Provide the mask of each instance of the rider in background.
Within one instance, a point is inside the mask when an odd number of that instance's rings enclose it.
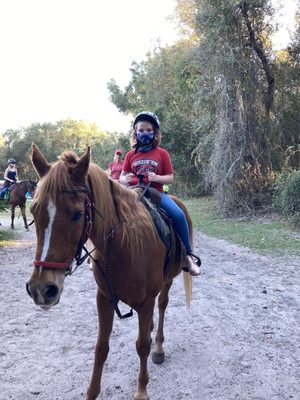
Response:
[[[8,189],[11,184],[18,182],[18,174],[16,164],[16,160],[12,158],[10,158],[7,162],[7,167],[4,174],[4,179],[5,181],[3,186],[0,192],[0,199],[4,199],[4,196]]]
[[[113,162],[111,162],[108,166],[108,175],[113,179],[119,181],[120,176],[122,169],[123,164],[122,155],[122,151],[121,149],[117,149],[115,152]]]
[[[169,153],[164,149],[159,146],[161,138],[159,118],[153,113],[147,111],[138,114],[135,118],[133,126],[134,127],[131,139],[133,149],[126,154],[123,165],[123,169],[120,178],[120,183],[130,186],[138,184],[138,179],[137,175],[143,175],[145,184],[150,183],[150,186],[161,192],[161,200],[160,207],[165,210],[172,219],[176,230],[182,241],[186,249],[187,259],[187,268],[189,273],[195,276],[200,274],[200,259],[192,253],[187,222],[185,215],[181,208],[163,191],[163,185],[172,184],[174,178],[173,173],[173,169]]]

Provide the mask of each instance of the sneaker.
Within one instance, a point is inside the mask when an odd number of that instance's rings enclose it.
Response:
[[[187,258],[187,269],[191,276],[196,276],[200,275],[201,271],[200,267],[200,263],[195,261],[192,256],[193,255],[187,255],[186,260]]]

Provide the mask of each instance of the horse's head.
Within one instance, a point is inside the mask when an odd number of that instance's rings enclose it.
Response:
[[[26,182],[26,193],[27,191],[30,195],[32,199],[34,196],[38,181],[36,180],[29,179],[28,181],[23,181]]]
[[[27,190],[33,198],[33,196],[37,186],[37,180],[33,180],[29,179]]]
[[[34,263],[34,269],[26,284],[28,293],[33,299],[35,303],[43,308],[48,308],[58,303],[63,289],[64,279],[69,272],[72,263],[78,251],[78,247],[85,232],[87,220],[86,216],[87,202],[87,177],[90,159],[90,149],[80,158],[71,152],[63,154],[55,164],[49,164],[37,146],[32,144],[32,163],[40,178],[30,209],[33,215],[36,228],[37,240],[36,256]]]

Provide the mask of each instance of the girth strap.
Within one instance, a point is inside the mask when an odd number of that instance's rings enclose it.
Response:
[[[103,276],[106,287],[108,289],[110,300],[118,317],[121,319],[125,319],[130,317],[134,314],[133,313],[132,307],[128,313],[122,315],[118,305],[120,299],[118,299],[116,295],[114,293],[111,287],[107,272],[107,266],[103,263],[102,263],[98,260],[94,259],[90,254],[91,259],[94,261],[102,275]]]

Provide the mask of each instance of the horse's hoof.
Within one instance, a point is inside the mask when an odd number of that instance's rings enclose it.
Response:
[[[97,383],[94,387],[94,384],[90,383],[90,385],[87,391],[87,393],[86,400],[94,400],[100,395],[101,389],[100,385],[97,385]]]
[[[88,391],[87,395],[86,400],[96,400],[98,396],[101,393],[97,391],[95,392]]]
[[[156,352],[152,352],[152,359],[153,363],[160,365],[161,364],[165,361],[165,354],[163,351],[162,353]]]
[[[138,393],[140,394],[136,393],[134,397],[134,400],[150,400],[150,397],[146,394],[148,393],[142,393],[144,394]]]

